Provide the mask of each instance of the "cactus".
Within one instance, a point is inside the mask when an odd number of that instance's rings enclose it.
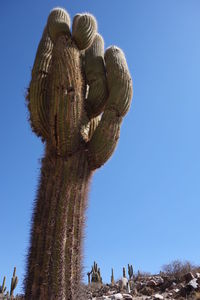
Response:
[[[88,186],[94,170],[102,166],[111,156],[117,144],[119,137],[122,119],[129,109],[132,96],[132,82],[123,52],[118,48],[113,46],[104,51],[103,39],[97,32],[97,22],[91,14],[77,14],[73,21],[71,33],[70,30],[70,17],[64,9],[56,8],[49,15],[36,55],[32,71],[32,76],[27,95],[27,101],[30,114],[30,122],[33,132],[40,137],[45,144],[45,154],[42,160],[40,181],[33,214],[31,236],[24,287],[26,300],[54,299],[73,300],[78,299],[79,288],[82,274],[82,245]]]
[[[91,272],[87,272],[88,280],[88,285],[90,285],[91,281],[90,277],[92,273],[92,270]]]
[[[123,267],[123,277],[126,278],[126,269],[127,268]]]
[[[94,266],[93,264],[91,274],[92,275],[91,280],[91,282],[96,283],[102,283],[102,279],[101,275],[100,268],[98,268],[98,266],[96,262],[94,262]]]
[[[114,271],[112,267],[111,272],[111,285],[114,285],[115,284],[114,277]]]
[[[5,284],[6,280],[6,277],[4,276],[2,285],[0,287],[0,294],[4,294],[6,290]]]
[[[130,281],[133,277],[133,266],[128,264],[128,269],[129,279]]]
[[[13,293],[15,288],[16,288],[18,281],[18,277],[16,275],[16,267],[14,267],[13,275],[11,281],[10,292],[10,296],[13,297]]]

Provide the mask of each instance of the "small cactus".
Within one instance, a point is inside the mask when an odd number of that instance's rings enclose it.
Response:
[[[99,269],[98,266],[96,262],[94,262],[94,266],[93,264],[91,274],[92,275],[91,280],[91,282],[102,283],[102,279],[100,271],[100,267]]]
[[[133,277],[133,266],[128,264],[128,269],[129,279],[130,281]]]
[[[11,280],[10,293],[11,298],[13,295],[14,289],[16,288],[18,281],[18,277],[16,275],[16,267],[14,267],[13,276]]]
[[[123,269],[123,277],[126,278],[126,270],[124,266]]]
[[[88,286],[91,282],[91,278],[90,277],[92,273],[92,271],[87,273],[88,279]]]
[[[114,277],[114,271],[112,267],[111,272],[111,285],[114,285],[115,284]]]
[[[5,284],[6,278],[4,275],[2,286],[1,284],[0,289],[0,294],[4,294],[6,290]]]

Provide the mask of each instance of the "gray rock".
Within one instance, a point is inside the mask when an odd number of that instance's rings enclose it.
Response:
[[[188,284],[189,285],[193,287],[191,288],[197,289],[198,287],[197,278],[195,278],[191,280]]]
[[[163,296],[159,294],[155,294],[154,297],[154,299],[158,299],[163,300],[165,298]]]
[[[185,274],[184,277],[184,278],[187,283],[193,279],[194,279],[194,275],[190,272],[189,272]]]
[[[157,286],[157,284],[155,280],[151,279],[151,280],[147,282],[147,286],[152,287],[153,288]]]

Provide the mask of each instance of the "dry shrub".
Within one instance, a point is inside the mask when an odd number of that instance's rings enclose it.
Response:
[[[183,262],[179,260],[175,260],[168,264],[162,266],[162,273],[163,271],[166,275],[175,277],[176,279],[180,279],[183,275],[189,272],[192,272],[196,270],[198,268],[192,264],[188,261]]]

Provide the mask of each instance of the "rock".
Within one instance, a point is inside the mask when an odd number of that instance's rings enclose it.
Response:
[[[154,292],[154,290],[152,288],[145,286],[140,290],[140,293],[147,296],[151,296]]]
[[[187,283],[193,279],[194,279],[194,275],[190,272],[187,273],[183,276],[185,280]]]
[[[159,294],[155,294],[154,297],[154,299],[160,299],[161,300],[165,298],[163,296]]]
[[[198,287],[197,279],[195,278],[191,280],[187,285],[191,286],[193,289],[197,289]]]
[[[157,284],[155,280],[151,279],[151,280],[147,282],[147,286],[152,287],[153,288],[157,286]]]
[[[126,300],[132,300],[134,298],[129,294],[123,294],[123,299]]]
[[[160,276],[156,276],[155,279],[157,286],[160,285],[164,283],[164,279]]]
[[[136,289],[139,291],[144,287],[144,283],[142,282],[138,282],[136,285]]]
[[[110,299],[115,300],[119,300],[123,299],[123,297],[121,293],[119,293],[112,295],[110,298]]]
[[[128,280],[126,277],[122,277],[119,281],[120,290],[126,291],[126,292],[130,293],[130,288]]]
[[[108,295],[111,295],[115,294],[115,291],[111,290],[112,291],[108,291]]]
[[[192,284],[187,284],[186,286],[181,288],[180,291],[179,295],[183,297],[185,297],[190,294],[190,293],[196,289],[197,288],[193,286],[196,286]]]

